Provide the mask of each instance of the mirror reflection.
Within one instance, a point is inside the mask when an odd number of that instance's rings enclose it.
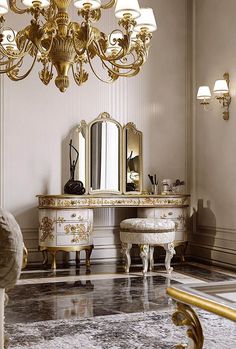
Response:
[[[95,120],[90,127],[90,192],[98,191],[101,192],[112,192],[119,193],[121,192],[120,183],[121,178],[120,175],[120,162],[121,154],[120,150],[121,144],[121,127],[119,123],[114,120],[113,121],[108,114],[104,113],[100,116],[101,120]]]
[[[136,129],[136,126],[132,123],[128,123],[124,128],[124,139],[125,157],[126,161],[125,166],[126,171],[125,172],[125,192],[141,192],[142,188],[142,133]]]

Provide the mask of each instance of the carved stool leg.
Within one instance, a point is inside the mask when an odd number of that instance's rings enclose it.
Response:
[[[128,273],[129,273],[129,271],[131,263],[130,250],[132,246],[132,244],[126,243],[121,243],[122,251],[123,257],[124,255],[125,263],[125,272]]]
[[[171,260],[174,254],[176,253],[174,248],[174,244],[172,243],[167,243],[169,244],[164,244],[164,249],[166,250],[165,265],[167,273],[170,274],[173,270],[173,268],[169,265],[171,264]]]
[[[88,269],[91,265],[90,259],[92,251],[92,248],[88,249],[85,250],[86,256],[86,266]]]
[[[174,313],[172,317],[173,323],[177,326],[186,326],[188,327],[187,334],[189,338],[188,346],[180,344],[175,347],[177,349],[185,349],[183,348],[192,349],[201,349],[203,348],[204,338],[201,324],[196,313],[194,311],[190,306],[182,303],[177,303],[177,309],[175,313]]]
[[[147,273],[148,267],[148,263],[149,249],[149,245],[140,245],[140,256],[142,260],[143,266],[143,274],[145,275]]]
[[[154,252],[154,246],[150,246],[149,254],[150,258],[150,262],[149,271],[153,271],[154,269],[154,260],[153,256]]]
[[[52,262],[51,267],[52,269],[56,270],[56,252],[58,251],[51,251],[52,258]]]
[[[76,266],[79,266],[80,264],[80,251],[76,251]]]

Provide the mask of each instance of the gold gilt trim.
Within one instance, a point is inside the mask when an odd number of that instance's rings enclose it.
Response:
[[[92,224],[88,222],[89,223],[84,223],[68,224],[64,226],[64,231],[66,235],[73,235],[71,242],[72,243],[79,243],[82,241],[88,241],[90,237],[90,235],[92,231]]]
[[[42,252],[43,251],[55,252],[59,251],[68,252],[78,252],[84,250],[91,250],[95,247],[92,244],[90,245],[83,245],[69,246],[65,246],[49,247],[39,246],[39,250]]]
[[[89,195],[82,197],[84,198],[70,197],[66,197],[62,195],[60,196],[56,196],[43,199],[43,197],[39,197],[39,208],[74,208],[72,207],[79,208],[112,207],[117,207],[115,206],[124,207],[170,207],[168,208],[187,207],[189,204],[189,196],[183,196],[179,197],[173,196],[172,197],[160,196],[155,197],[151,196],[136,195],[132,196],[126,195],[128,196],[123,195],[112,197],[100,197]]]
[[[46,238],[47,239],[53,240],[54,238],[54,233],[53,235],[54,227],[54,220],[51,219],[47,217],[43,217],[39,228],[41,233],[40,240],[40,242],[45,242]]]
[[[208,299],[205,298],[198,295],[194,295],[190,293],[170,287],[171,288],[167,288],[167,294],[175,300],[195,306],[207,311],[211,312],[215,314],[236,322],[236,313],[235,309],[230,308],[225,305],[220,304],[212,300]]]
[[[201,324],[196,313],[194,311],[190,306],[182,303],[177,303],[177,309],[175,313],[174,313],[172,317],[173,323],[177,326],[188,326],[187,335],[189,338],[190,343],[189,344],[192,349],[201,349],[203,348],[204,338],[202,329]],[[185,343],[184,345],[180,344],[175,347],[177,349],[182,349],[186,348],[186,347]]]
[[[119,154],[121,155],[122,153],[122,137],[123,137],[121,124],[116,120],[112,118],[110,114],[106,112],[101,112],[98,117],[91,121],[88,126],[88,136],[89,140],[88,145],[88,164],[92,164],[91,163],[91,143],[92,139],[91,134],[92,127],[97,123],[104,123],[102,122],[108,123],[106,122],[112,123],[116,125],[119,131],[118,138],[119,136]],[[89,183],[88,188],[89,186],[89,194],[93,195],[97,193],[102,194],[112,194],[121,195],[122,193],[122,170],[123,172],[122,155],[121,157],[120,155],[119,164],[119,190],[94,190],[92,189],[91,180],[92,170],[90,165],[88,167],[89,174],[88,172]]]

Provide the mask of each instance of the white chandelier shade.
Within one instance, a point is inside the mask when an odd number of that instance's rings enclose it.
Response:
[[[7,0],[0,0],[0,15],[3,15],[7,13],[8,11],[8,5]]]
[[[140,11],[141,11],[141,15],[136,21],[137,23],[134,29],[135,31],[146,30],[150,32],[153,32],[157,30],[157,26],[154,14],[152,9],[150,8],[141,8]]]
[[[141,16],[140,7],[138,1],[139,0],[117,0],[117,2],[115,10],[115,16],[120,19],[124,16],[130,16],[134,19],[135,19]]]
[[[15,40],[16,38],[17,32],[15,31],[9,30],[7,29],[2,32],[3,37],[2,44],[2,46],[7,50],[17,50],[17,45]]]

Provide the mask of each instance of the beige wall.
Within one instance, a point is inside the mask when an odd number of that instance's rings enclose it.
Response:
[[[65,155],[61,145],[70,131],[81,119],[90,121],[100,113],[106,111],[123,124],[132,121],[144,132],[144,187],[148,185],[147,176],[149,172],[157,172],[159,178],[179,178],[187,180],[187,142],[186,75],[186,0],[140,0],[140,5],[153,7],[157,18],[158,30],[154,35],[149,59],[141,74],[134,78],[121,80],[111,85],[102,84],[91,73],[89,81],[82,87],[77,87],[71,80],[71,86],[65,94],[61,94],[52,83],[46,88],[38,79],[38,66],[25,81],[14,83],[4,78],[2,91],[1,136],[1,203],[15,215],[24,233],[25,240],[30,252],[30,261],[37,261],[41,258],[37,251],[37,238],[38,216],[36,194],[60,194],[67,178],[64,163]],[[102,259],[116,258],[119,245],[117,227],[120,219],[130,214],[127,210],[104,210],[95,212],[95,258]],[[111,10],[111,14],[103,25],[104,28],[115,27],[116,21]],[[20,27],[21,16],[9,17],[16,29]]]
[[[230,266],[235,266],[236,258],[236,202],[235,195],[236,161],[235,153],[236,149],[236,104],[235,100],[236,78],[236,44],[235,40],[236,24],[235,18],[236,8],[236,0],[196,0],[195,5],[195,69],[196,79],[195,88],[200,85],[210,85],[211,90],[216,79],[221,79],[225,71],[231,74],[231,89],[233,97],[230,109],[230,121],[224,121],[218,101],[212,101],[209,112],[205,112],[197,102],[194,120],[195,125],[193,139],[195,150],[194,158],[195,162],[194,166],[195,180],[195,206],[197,210],[197,228],[192,237],[192,246],[191,253],[199,258],[218,263],[224,263]]]

